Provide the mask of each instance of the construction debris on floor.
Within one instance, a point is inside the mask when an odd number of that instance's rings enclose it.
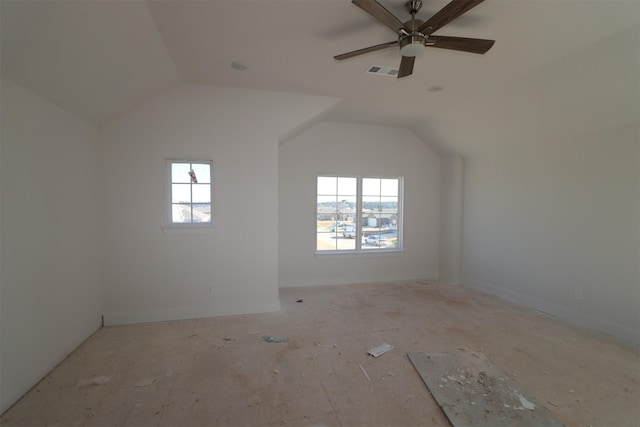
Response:
[[[385,343],[382,344],[373,348],[368,351],[368,354],[374,357],[378,357],[394,348],[393,347],[393,346],[389,344]]]
[[[525,392],[513,379],[496,367],[484,354],[479,352],[435,353],[411,352],[407,355],[451,423],[455,427],[473,426],[478,427],[510,426],[529,427],[561,427],[565,425],[552,415],[547,408]]]
[[[411,426],[452,427],[449,419],[468,410],[482,409],[471,422],[457,422],[456,426],[499,425],[500,415],[529,416],[546,408],[569,427],[590,426],[640,427],[640,389],[640,349],[603,335],[574,327],[549,316],[465,288],[436,282],[411,281],[405,282],[280,289],[281,310],[277,312],[141,324],[100,328],[0,417],[1,427],[47,426],[146,427],[200,426],[297,427],[317,425],[332,426]],[[451,395],[453,414],[443,412],[406,354],[415,351],[444,352],[467,356],[436,366],[434,354],[428,366],[435,385],[427,385],[440,400],[438,392],[459,392],[460,401]],[[470,355],[480,352],[519,384],[508,384],[506,375],[483,363],[483,358]],[[501,406],[491,407],[478,398],[489,391]],[[367,352],[389,342],[393,349],[374,357]],[[560,425],[555,418],[539,418],[541,425]],[[510,426],[527,425],[524,418],[508,419]],[[266,343],[267,339],[288,338],[285,342]]]
[[[278,337],[266,336],[262,336],[263,340],[270,343],[279,343],[288,342],[289,340],[289,338],[283,337]]]

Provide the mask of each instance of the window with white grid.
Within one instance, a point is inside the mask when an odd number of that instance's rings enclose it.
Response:
[[[188,161],[170,160],[168,164],[169,182],[169,224],[212,224],[212,161]]]
[[[402,251],[402,178],[339,176],[317,176],[316,225],[316,251],[320,253],[367,252],[384,250],[391,251]]]

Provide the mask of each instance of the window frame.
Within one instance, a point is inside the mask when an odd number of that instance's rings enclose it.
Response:
[[[315,193],[314,208],[315,220],[314,229],[315,237],[314,241],[315,249],[315,254],[321,256],[334,256],[338,257],[348,255],[371,255],[383,253],[395,253],[404,252],[404,240],[403,236],[404,224],[404,176],[378,175],[332,174],[316,174],[315,179]],[[321,214],[318,210],[318,178],[356,178],[356,188],[355,225],[355,249],[318,249],[318,218]],[[397,243],[396,247],[362,248],[363,222],[363,200],[367,197],[363,195],[363,181],[366,179],[393,179],[398,181],[398,184],[397,228],[396,234],[397,238]],[[379,197],[385,197],[381,193]]]
[[[212,229],[214,226],[214,194],[213,161],[209,160],[185,159],[166,159],[165,198],[165,231],[176,230],[183,230]],[[199,164],[209,166],[209,183],[210,189],[209,200],[210,216],[209,221],[196,221],[182,222],[173,222],[173,188],[172,167],[175,164],[188,164],[192,167]],[[189,203],[192,207],[195,204],[208,204],[206,203],[194,203],[192,198]],[[190,185],[193,186],[193,182],[189,182]]]

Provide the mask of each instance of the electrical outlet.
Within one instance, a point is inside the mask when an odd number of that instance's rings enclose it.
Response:
[[[580,288],[574,288],[574,299],[578,301],[582,301],[583,297],[583,290]]]

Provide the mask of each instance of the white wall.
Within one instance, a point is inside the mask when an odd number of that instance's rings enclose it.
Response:
[[[282,145],[279,154],[279,238],[278,242],[280,287],[284,287],[426,278],[436,278],[438,274],[438,250],[440,203],[440,156],[413,134],[405,129],[390,127],[329,122],[322,122]],[[318,174],[404,176],[404,252],[393,253],[316,256],[315,213],[316,178]]]
[[[1,114],[1,191],[2,195],[1,216],[2,251],[1,256],[1,351],[0,413],[4,411],[94,331],[100,326],[101,296],[99,277],[99,237],[97,231],[97,133],[95,128],[9,81],[2,79]]]
[[[521,83],[532,96],[523,97],[517,90],[481,113],[503,118],[505,125],[491,131],[492,144],[477,157],[466,159],[464,214],[464,267],[465,283],[556,315],[583,326],[596,329],[636,343],[640,343],[640,235],[639,163],[640,75],[640,27],[637,23],[596,43],[544,64],[522,78]],[[573,298],[577,289],[583,293],[581,301]]]
[[[596,329],[635,343],[640,343],[640,234],[640,197],[639,132],[637,124],[557,140],[541,141],[536,145],[501,150],[488,155],[466,160],[464,215],[464,270],[466,284],[539,309],[583,326]],[[582,300],[575,300],[574,295],[576,289],[582,290]]]
[[[196,85],[183,85],[152,100],[100,130],[102,198],[104,206],[105,324],[114,324],[272,311],[279,310],[278,287],[277,217],[278,201],[278,142],[280,137],[335,103],[336,99],[259,91]],[[214,189],[213,210],[216,227],[212,234],[167,234],[162,230],[165,223],[165,159],[204,159],[213,161]]]
[[[457,155],[442,155],[441,166],[441,180],[440,247],[440,261],[439,265],[440,279],[450,284],[460,284],[462,280],[463,251],[462,247],[463,241],[463,213],[464,191],[464,159]]]

